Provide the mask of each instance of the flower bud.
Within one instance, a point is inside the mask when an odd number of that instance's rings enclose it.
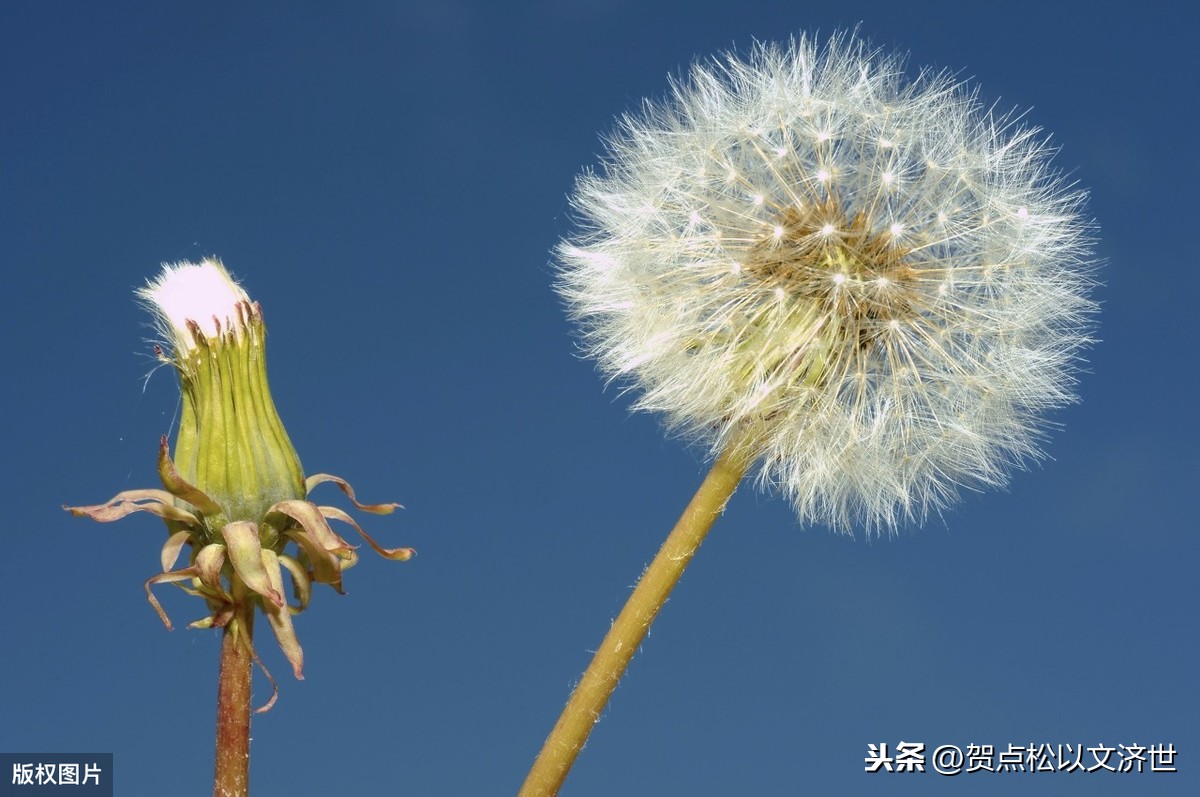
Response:
[[[173,351],[163,357],[175,366],[181,381],[182,411],[173,460],[181,478],[212,499],[219,509],[215,515],[202,511],[212,541],[219,540],[219,530],[229,522],[249,520],[258,523],[278,501],[304,499],[305,488],[302,468],[273,402],[266,377],[265,331],[260,304],[252,302],[219,261],[208,259],[199,264],[183,263],[166,266],[161,276],[137,293],[155,314],[161,332],[170,337]]]
[[[355,548],[331,529],[330,520],[351,526],[379,556],[399,562],[410,559],[413,549],[380,547],[346,511],[309,502],[306,495],[319,484],[332,481],[360,511],[389,515],[400,504],[362,504],[346,480],[322,472],[306,477],[271,398],[265,368],[265,330],[260,306],[253,302],[216,259],[169,265],[137,295],[154,312],[158,328],[171,350],[156,345],[158,358],[174,366],[181,379],[182,411],[173,460],[164,435],[158,455],[158,472],[164,489],[126,490],[102,505],[65,507],[69,512],[101,522],[111,522],[136,512],[147,512],[165,520],[169,535],[161,550],[162,571],[145,582],[147,598],[168,629],[172,624],[149,587],[170,582],[205,600],[210,614],[190,624],[195,628],[226,628],[250,645],[253,611],[261,608],[297,678],[302,678],[303,655],[290,618],[308,608],[313,583],[325,583],[342,593],[342,573],[357,562]],[[291,576],[293,605],[284,596],[283,573]],[[173,570],[185,546],[191,547],[186,566]]]

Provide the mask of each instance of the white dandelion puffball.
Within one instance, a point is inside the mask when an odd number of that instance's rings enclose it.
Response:
[[[912,81],[904,76],[904,57],[880,52],[844,33],[821,45],[806,37],[695,65],[665,98],[624,117],[608,142],[601,171],[580,176],[572,198],[580,230],[558,247],[559,290],[582,329],[584,347],[609,377],[637,391],[636,409],[662,412],[670,428],[719,452],[731,444],[750,446],[762,483],[778,487],[792,501],[800,520],[871,533],[922,520],[952,502],[960,489],[1004,484],[1009,470],[1041,456],[1042,413],[1072,401],[1080,350],[1091,341],[1092,225],[1080,215],[1086,197],[1050,167],[1051,150],[1038,132],[983,108],[972,91],[945,73],[923,72]]]

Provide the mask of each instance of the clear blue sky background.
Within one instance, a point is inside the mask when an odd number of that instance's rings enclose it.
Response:
[[[1076,406],[1058,414],[1048,462],[999,493],[970,495],[941,521],[874,543],[799,526],[781,499],[739,491],[656,625],[568,781],[564,795],[1200,794],[1196,391],[1197,217],[1196,11],[1145,1],[1108,12],[1095,3],[523,2],[423,2],[210,4],[14,2],[0,4],[0,246],[4,412],[0,751],[114,751],[120,795],[203,794],[209,791],[218,635],[160,626],[140,587],[157,570],[162,525],[144,514],[107,527],[66,516],[59,507],[153,484],[156,439],[173,428],[178,389],[168,369],[151,376],[147,319],[131,294],[162,262],[219,255],[263,305],[270,331],[270,375],[277,403],[306,468],[346,475],[366,500],[401,500],[408,509],[368,525],[385,544],[416,546],[420,556],[402,565],[367,556],[347,577],[348,597],[323,588],[296,624],[307,655],[306,681],[296,682],[267,634],[259,647],[281,684],[280,703],[253,725],[252,783],[256,795],[513,794],[605,629],[705,471],[700,456],[639,415],[581,359],[551,284],[550,248],[570,229],[565,197],[615,115],[664,90],[668,73],[727,46],[856,24],[878,44],[978,81],[986,100],[1021,107],[1062,146],[1056,164],[1090,188],[1105,266],[1100,336]],[[1176,744],[1179,775],[865,775],[868,742],[945,744]],[[158,593],[180,626],[204,613],[198,601],[168,587]]]

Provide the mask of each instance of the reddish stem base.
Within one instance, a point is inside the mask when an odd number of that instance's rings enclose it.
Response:
[[[214,786],[214,797],[248,797],[249,743],[252,667],[249,624],[234,620],[224,629],[218,692]]]

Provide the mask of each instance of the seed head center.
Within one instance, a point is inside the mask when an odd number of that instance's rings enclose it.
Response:
[[[917,274],[904,259],[908,252],[891,228],[873,232],[861,212],[849,217],[834,199],[821,203],[787,207],[750,248],[742,269],[748,278],[760,281],[765,290],[777,295],[781,293],[803,304],[819,306],[843,330],[856,332],[861,342],[870,337],[874,328],[911,317],[915,312]]]

